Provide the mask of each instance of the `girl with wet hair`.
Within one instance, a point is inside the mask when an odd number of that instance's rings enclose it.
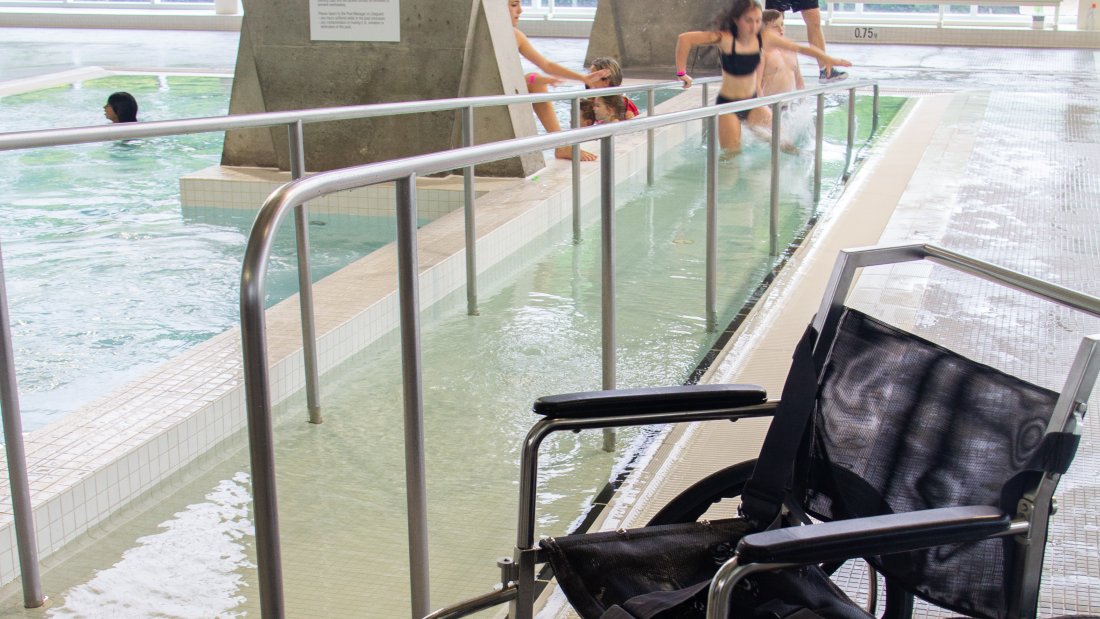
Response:
[[[791,51],[813,57],[828,66],[850,66],[851,62],[829,56],[816,47],[798,44],[782,37],[772,30],[761,31],[762,10],[754,0],[733,0],[728,10],[720,14],[709,31],[694,31],[680,34],[677,42],[675,60],[677,75],[686,90],[693,82],[685,68],[690,50],[695,46],[714,45],[718,47],[723,79],[716,101],[718,105],[755,98],[760,95],[764,65],[762,61],[765,50],[772,47]],[[718,138],[725,157],[737,154],[741,147],[741,130],[743,121],[766,135],[771,123],[771,112],[766,106],[719,116]]]
[[[613,58],[607,57],[600,57],[593,60],[589,68],[589,74],[605,71],[607,75],[594,83],[593,88],[615,87],[621,85],[623,80],[621,64]],[[640,113],[638,107],[626,95],[622,95],[625,112],[623,119],[631,119],[637,117]],[[593,124],[594,121],[582,117],[582,126]]]
[[[104,114],[107,119],[113,123],[137,122],[138,105],[135,98],[130,94],[126,92],[115,92],[109,96],[104,107]]]

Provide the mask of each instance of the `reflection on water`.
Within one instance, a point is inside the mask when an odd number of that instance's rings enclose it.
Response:
[[[233,611],[244,599],[240,592],[243,581],[241,569],[255,568],[245,553],[246,540],[254,535],[249,515],[250,500],[248,475],[240,473],[230,479],[223,481],[204,497],[204,502],[191,504],[158,527],[160,531],[137,539],[137,545],[125,552],[117,563],[96,573],[90,580],[67,591],[60,605],[49,609],[45,615],[50,618],[83,617],[102,617],[143,619],[151,617],[174,617],[182,619],[207,619],[211,617],[241,617],[245,614]]]

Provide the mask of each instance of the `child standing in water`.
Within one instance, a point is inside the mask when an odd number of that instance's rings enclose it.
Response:
[[[519,53],[546,74],[531,73],[526,76],[528,92],[532,94],[547,92],[549,86],[558,84],[562,78],[579,81],[590,87],[599,87],[601,79],[610,73],[606,70],[600,70],[586,74],[581,74],[566,68],[543,57],[533,46],[526,35],[518,29],[519,18],[522,13],[521,0],[508,0],[508,6],[513,25],[514,34]],[[556,132],[562,129],[550,102],[533,103],[534,112],[547,132]],[[562,159],[569,159],[573,156],[571,147],[567,146],[555,149],[555,157]],[[581,150],[581,161],[593,161],[597,159],[596,154]]]
[[[764,68],[762,78],[760,97],[804,89],[804,82],[798,64],[797,54],[793,51],[774,46],[765,47],[763,59]],[[781,38],[785,38],[784,14],[778,10],[766,9],[763,13],[763,32],[770,32]]]
[[[693,82],[685,68],[691,47],[702,45],[714,45],[718,47],[723,79],[716,101],[717,105],[755,98],[760,94],[763,67],[762,56],[769,47],[788,50],[813,57],[826,66],[850,66],[851,62],[829,56],[816,47],[799,45],[772,32],[761,32],[762,11],[754,0],[733,0],[728,10],[718,17],[712,30],[686,32],[679,35],[675,55],[676,75],[687,89]],[[742,121],[766,131],[771,122],[770,108],[762,107],[719,116],[719,142],[726,158],[740,152]]]

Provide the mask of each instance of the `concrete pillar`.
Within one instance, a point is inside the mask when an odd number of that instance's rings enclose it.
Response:
[[[599,0],[587,51],[586,64],[601,56],[609,56],[617,59],[630,76],[674,79],[674,56],[677,37],[681,32],[709,29],[714,19],[731,5],[730,0]],[[718,72],[718,58],[714,47],[697,48],[689,58],[688,71],[695,75]]]
[[[504,0],[400,0],[400,43],[368,42],[310,41],[309,0],[243,0],[245,9],[229,113],[236,114],[468,96],[527,92]],[[460,134],[460,115],[455,111],[386,118],[305,124],[306,170],[320,171],[443,150],[457,146]],[[286,128],[228,131],[223,150],[222,165],[289,168]],[[535,121],[530,105],[478,109],[475,136],[478,143],[535,134]],[[478,173],[507,176],[528,176],[545,165],[541,152],[479,167]]]

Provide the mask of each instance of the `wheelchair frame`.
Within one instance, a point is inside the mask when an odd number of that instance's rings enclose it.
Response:
[[[1009,618],[1030,619],[1036,613],[1048,524],[1053,498],[1060,475],[1047,472],[1019,503],[1014,517],[987,506],[955,507],[838,521],[768,531],[745,536],[736,554],[714,575],[708,595],[707,619],[727,619],[733,589],[740,580],[753,573],[815,563],[908,551],[951,543],[1014,535],[1022,549],[1013,571],[1017,594],[1009,605]],[[459,618],[508,601],[512,619],[532,619],[536,595],[536,566],[546,560],[535,539],[535,513],[539,446],[552,432],[714,420],[733,420],[773,415],[777,399],[756,404],[717,408],[703,404],[686,408],[673,401],[663,410],[642,413],[599,416],[544,417],[535,423],[524,440],[520,465],[520,498],[516,545],[512,557],[500,559],[502,586],[494,592],[431,613],[426,619]],[[858,268],[927,260],[1100,318],[1100,299],[929,244],[910,244],[841,250],[814,322],[819,342],[832,342]],[[1083,337],[1046,431],[1080,435],[1079,423],[1100,370],[1100,334]],[[620,391],[581,393],[590,406],[624,405]],[[654,389],[671,397],[700,388],[689,386]],[[828,350],[816,346],[814,354],[818,361]],[[816,544],[823,549],[810,555],[806,552]],[[628,390],[635,397],[644,390]]]

